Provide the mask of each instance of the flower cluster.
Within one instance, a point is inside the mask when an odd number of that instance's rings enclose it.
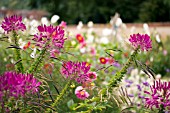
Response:
[[[62,74],[64,74],[66,78],[68,78],[73,79],[79,83],[83,83],[90,80],[89,77],[88,73],[89,75],[90,65],[86,62],[77,62],[67,61],[69,62],[65,62],[63,65],[61,70]]]
[[[65,38],[64,37],[64,30],[59,26],[53,27],[55,26],[49,25],[51,26],[42,25],[37,27],[39,28],[38,29],[39,33],[35,34],[33,40],[37,42],[36,46],[40,47],[41,48],[45,46],[45,44],[47,44],[46,46],[47,48],[51,48],[50,53],[51,51],[51,54],[56,51],[59,51],[59,49],[63,48],[65,40],[67,39]]]
[[[75,90],[75,93],[78,98],[84,100],[89,97],[89,93],[85,91],[85,90],[82,86],[78,86]]]
[[[41,83],[37,81],[37,79],[33,77],[33,75],[28,74],[24,74],[13,72],[6,72],[1,76],[0,77],[0,99],[1,101],[2,97],[7,96],[11,96],[17,98],[20,96],[24,97],[27,94],[33,93],[31,94],[38,92],[39,87]]]
[[[88,93],[87,93],[83,87],[89,87],[89,83],[90,85],[95,79],[96,81],[97,75],[95,72],[91,72],[89,71],[90,69],[90,65],[86,62],[77,62],[67,61],[69,62],[65,62],[62,67],[61,72],[65,77],[70,79],[73,80],[74,80],[78,83],[83,85],[83,86],[82,88],[82,85],[80,89],[80,87],[76,87],[79,89],[76,89],[75,94],[76,94],[78,98],[83,99],[86,97],[87,99],[88,95],[87,97]]]
[[[3,28],[5,32],[10,33],[8,32],[21,30],[23,31],[26,30],[26,26],[22,23],[22,18],[20,15],[19,17],[15,15],[9,17],[5,17],[5,19],[2,23],[1,27]]]
[[[151,37],[146,34],[140,35],[142,34],[137,33],[139,34],[136,34],[130,35],[130,39],[129,40],[134,47],[135,49],[141,47],[139,48],[143,51],[146,50],[147,51],[152,48],[152,42],[150,38]]]
[[[151,108],[153,108],[154,105],[156,108],[161,108],[161,105],[164,109],[165,108],[167,107],[170,111],[170,82],[161,82],[160,80],[156,80],[152,86],[150,86],[151,92],[145,91],[144,92],[144,93],[149,95],[149,97],[146,97],[145,100],[146,102],[145,103],[146,107]]]

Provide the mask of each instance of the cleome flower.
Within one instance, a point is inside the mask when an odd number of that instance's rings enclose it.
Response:
[[[83,83],[87,81],[88,81],[88,72],[90,69],[90,65],[86,65],[88,64],[85,62],[77,62],[67,61],[69,62],[65,62],[63,65],[61,70],[62,74],[64,74],[66,78],[74,79],[79,83]]]
[[[51,52],[55,51],[54,50],[54,49],[58,50],[62,48],[63,48],[64,43],[66,39],[65,37],[64,39],[64,30],[59,26],[53,27],[55,26],[49,25],[51,26],[42,25],[37,27],[39,28],[38,29],[39,33],[35,34],[33,39],[36,43],[37,41],[36,46],[37,46],[41,48],[44,47],[47,42],[48,44],[46,46],[48,48],[52,48],[53,50],[53,51],[50,51],[51,55],[52,53]]]
[[[139,34],[135,34],[131,35],[130,36],[129,42],[130,41],[132,45],[135,49],[139,47],[142,51],[146,50],[147,51],[152,48],[152,42],[150,38],[151,37],[146,34],[144,34],[142,35],[138,33]]]
[[[84,100],[88,98],[89,97],[89,93],[87,92],[86,91],[82,86],[78,86],[75,90],[75,95],[76,93],[77,98]]]
[[[156,80],[152,86],[150,86],[151,92],[145,91],[143,92],[148,95],[149,95],[149,97],[145,97],[145,106],[152,109],[154,105],[157,108],[161,108],[161,106],[164,108],[168,108],[170,111],[170,82],[161,82],[160,80]]]
[[[1,76],[0,77],[0,100],[5,96],[13,97],[18,98],[20,96],[24,97],[27,94],[33,94],[37,92],[38,92],[39,87],[41,83],[37,81],[37,79],[33,77],[33,75],[28,74],[24,74],[13,72],[6,72]]]
[[[89,72],[90,68],[90,65],[86,62],[77,62],[67,61],[69,62],[65,62],[62,67],[61,69],[61,73],[67,78],[69,78],[73,80],[73,79],[77,82],[81,84],[85,83],[86,82],[91,82],[96,79],[97,76],[95,72]]]
[[[22,23],[22,17],[21,16],[13,15],[14,16],[5,17],[4,21],[3,21],[1,26],[7,34],[12,31],[16,31],[21,30],[22,31],[26,30],[26,28],[25,24]]]

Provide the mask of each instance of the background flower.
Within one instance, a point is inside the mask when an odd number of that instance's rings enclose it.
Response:
[[[19,17],[16,15],[12,15],[14,16],[7,17],[6,16],[4,21],[3,21],[1,26],[4,30],[5,31],[8,33],[12,31],[16,31],[21,30],[23,31],[27,29],[26,28],[25,24],[22,23],[22,18],[20,15]]]
[[[151,37],[146,34],[140,35],[142,34],[137,33],[139,34],[136,34],[130,35],[130,39],[129,40],[134,47],[135,48],[141,47],[139,48],[143,51],[146,50],[147,51],[152,48],[152,42],[150,38]]]

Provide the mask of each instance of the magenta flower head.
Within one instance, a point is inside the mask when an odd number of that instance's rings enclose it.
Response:
[[[89,97],[89,93],[85,91],[85,90],[82,86],[78,86],[75,90],[75,95],[76,93],[77,98],[84,100],[88,98]]]
[[[6,17],[5,17],[4,21],[3,21],[1,26],[4,30],[4,31],[8,33],[12,31],[16,31],[21,30],[22,31],[26,30],[26,28],[25,24],[22,23],[22,17],[21,16],[13,15],[14,16]]]
[[[90,64],[89,66],[87,62],[77,62],[67,61],[69,62],[65,62],[62,67],[61,69],[61,73],[67,78],[73,79],[79,83],[83,83],[89,80],[89,78],[88,73],[90,69]]]
[[[143,51],[146,50],[147,51],[152,48],[152,42],[150,38],[151,37],[146,34],[140,35],[142,34],[137,33],[139,34],[136,34],[130,35],[130,39],[129,40],[134,48],[137,49],[135,48],[139,48]]]
[[[54,48],[58,50],[59,49],[63,48],[64,43],[66,39],[65,37],[64,39],[64,30],[60,28],[62,27],[57,26],[55,27],[51,25],[50,26],[42,25],[37,27],[39,28],[38,29],[39,33],[35,34],[33,40],[38,43],[36,45],[40,47],[40,48],[45,47],[43,46],[47,43],[49,44],[45,46],[53,49],[54,52]],[[51,50],[50,52],[52,52]]]
[[[24,74],[13,72],[5,72],[4,74],[0,76],[0,99],[5,96],[9,96],[9,97],[11,96],[17,98],[20,96],[24,97],[27,94],[33,94],[37,92],[38,92],[39,87],[41,83],[37,81],[37,79],[33,77],[33,75],[28,74]]]
[[[144,92],[144,93],[149,95],[149,97],[146,97],[145,100],[145,106],[152,109],[153,106],[159,109],[160,107],[161,109],[161,105],[164,109],[166,108],[170,110],[170,82],[161,82],[160,80],[156,80],[152,86],[150,86],[151,92],[145,91]]]

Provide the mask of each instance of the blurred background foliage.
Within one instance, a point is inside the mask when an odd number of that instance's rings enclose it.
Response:
[[[80,20],[87,24],[88,21],[92,21],[95,23],[105,23],[109,22],[111,16],[113,16],[117,11],[120,15],[120,16],[124,22],[165,22],[170,20],[170,0],[1,0],[0,3],[0,8],[4,7],[8,9],[29,9],[27,10],[35,9],[40,9],[48,11],[50,13],[50,17],[55,14],[59,15],[61,18],[61,20],[63,20],[70,24],[77,24]]]

